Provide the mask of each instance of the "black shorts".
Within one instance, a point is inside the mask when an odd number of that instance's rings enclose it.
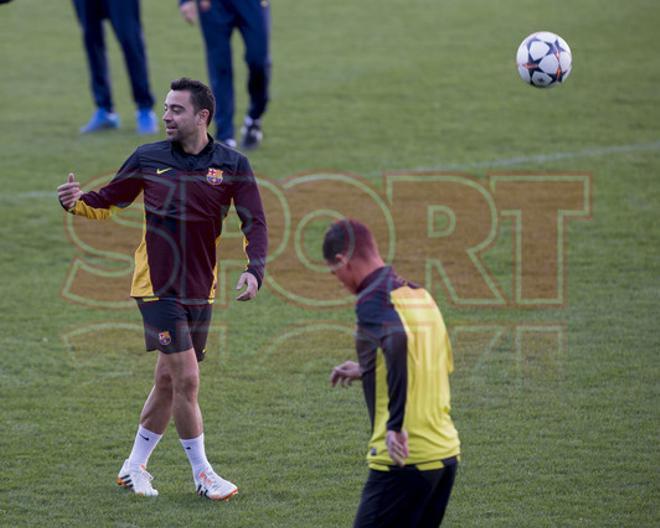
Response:
[[[413,466],[400,467],[391,467],[389,471],[380,471],[371,469],[363,490],[361,500],[354,524],[354,528],[437,528],[442,521],[454,481],[457,468],[456,457],[446,462],[445,467],[438,469],[420,470]]]
[[[193,347],[198,361],[204,360],[206,343],[212,314],[212,304],[193,305],[183,304],[175,300],[162,299],[151,301],[136,299],[143,318],[147,351],[158,350],[166,354],[181,352]]]

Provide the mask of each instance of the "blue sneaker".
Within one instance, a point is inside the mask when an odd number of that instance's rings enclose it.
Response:
[[[84,134],[87,133],[91,133],[107,129],[115,129],[119,127],[120,123],[119,117],[116,113],[110,112],[104,109],[97,109],[87,124],[80,128],[80,133]]]
[[[157,118],[155,113],[150,109],[140,109],[136,112],[136,116],[137,130],[138,134],[156,134],[159,128]]]

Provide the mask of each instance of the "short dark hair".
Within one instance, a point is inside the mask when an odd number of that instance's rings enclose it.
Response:
[[[212,92],[209,87],[200,81],[191,79],[186,77],[182,77],[171,82],[170,89],[176,91],[189,91],[191,95],[191,102],[196,113],[205,108],[210,112],[207,120],[207,125],[211,124],[213,116],[215,112],[215,99]]]
[[[331,264],[336,263],[336,254],[344,254],[350,260],[355,257],[364,259],[370,256],[379,254],[375,240],[369,228],[364,224],[356,220],[349,218],[345,218],[334,223],[329,227],[325,234],[323,244],[323,256],[326,261]]]

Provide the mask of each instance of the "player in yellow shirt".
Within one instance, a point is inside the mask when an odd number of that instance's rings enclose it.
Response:
[[[372,234],[366,226],[354,220],[346,219],[334,223],[326,233],[323,245],[324,258],[335,276],[357,297],[356,308],[357,320],[356,343],[358,362],[347,361],[333,369],[330,380],[333,386],[350,384],[354,380],[361,380],[372,426],[367,459],[370,470],[353,528],[379,527],[416,528],[437,527],[441,523],[454,482],[460,451],[459,438],[450,416],[450,392],[448,376],[453,370],[452,350],[443,318],[432,296],[424,289],[400,277],[383,262]]]

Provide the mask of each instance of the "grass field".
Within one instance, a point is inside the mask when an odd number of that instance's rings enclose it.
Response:
[[[327,172],[353,174],[384,196],[382,173],[423,169],[467,173],[487,189],[490,171],[586,175],[592,200],[582,220],[567,222],[563,303],[543,308],[510,303],[501,308],[455,303],[438,280],[433,289],[453,336],[457,369],[452,379],[453,415],[463,443],[463,460],[446,519],[447,527],[652,527],[660,525],[659,367],[660,233],[660,56],[657,52],[660,5],[656,0],[599,1],[479,0],[303,1],[273,1],[273,92],[263,148],[249,157],[256,171],[275,185],[302,173]],[[94,265],[120,266],[93,255],[84,256],[72,243],[53,191],[71,169],[84,181],[112,173],[143,139],[133,133],[133,110],[125,70],[114,37],[108,37],[117,110],[125,121],[121,131],[81,138],[76,131],[93,110],[80,37],[70,1],[17,0],[0,8],[2,44],[1,120],[0,263],[1,280],[0,369],[1,424],[0,526],[137,526],[350,527],[366,472],[367,415],[359,388],[331,391],[327,381],[331,366],[352,356],[352,310],[349,304],[327,308],[292,301],[268,283],[253,303],[217,305],[207,361],[203,364],[201,397],[209,458],[220,472],[241,486],[238,498],[218,505],[195,497],[187,462],[172,427],[149,462],[161,497],[143,501],[116,488],[114,478],[131,445],[140,409],[148,389],[155,356],[144,352],[138,311],[74,302],[62,293],[75,255]],[[183,75],[206,79],[200,32],[180,21],[174,1],[143,0],[143,13],[153,88],[161,101],[171,79]],[[513,56],[522,37],[540,28],[560,33],[572,46],[575,68],[566,85],[546,92],[524,86],[516,74]],[[514,223],[502,216],[497,239],[482,257],[508,299],[512,297]],[[425,225],[417,229],[392,205],[398,225],[424,249],[429,242]],[[240,39],[235,40],[239,114],[246,107]],[[314,256],[322,226],[317,220],[303,241]],[[296,276],[274,262],[272,276],[295,287]],[[329,278],[307,274],[307,294]],[[401,205],[414,218],[417,202],[410,198]],[[126,300],[127,288],[109,292],[113,299]],[[328,285],[322,294],[337,295]]]

